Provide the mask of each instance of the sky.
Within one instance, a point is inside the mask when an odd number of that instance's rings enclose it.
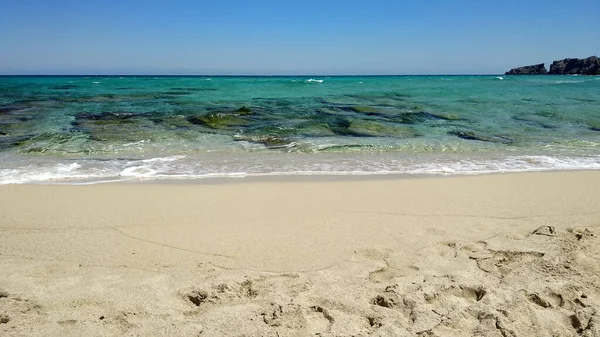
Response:
[[[0,0],[0,74],[134,74],[278,75],[295,74],[335,75],[348,74],[500,74],[513,67],[545,62],[547,67],[554,60],[570,57],[600,56],[600,0],[561,1],[557,0],[390,0],[292,0],[178,0]]]

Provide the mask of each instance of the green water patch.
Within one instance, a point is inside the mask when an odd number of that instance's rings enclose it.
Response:
[[[554,119],[558,119],[561,117],[559,113],[557,111],[547,110],[540,110],[542,111],[537,111],[533,113],[535,115],[547,118]]]
[[[317,99],[317,102],[322,105],[329,106],[339,107],[339,108],[347,106],[367,106],[374,107],[372,106],[391,107],[404,107],[411,104],[408,100],[409,95],[398,93],[378,93],[374,94],[354,94],[338,96],[329,96]]]
[[[29,135],[35,133],[36,128],[38,128],[38,119],[34,115],[26,114],[16,114],[12,115],[0,115],[0,132],[7,136],[14,136]]]
[[[89,136],[90,140],[106,142],[109,141],[118,143],[123,142],[134,142],[144,140],[152,140],[160,138],[160,134],[155,130],[149,127],[140,126],[134,127],[126,127],[122,125],[104,125],[91,128],[85,130]]]
[[[82,150],[81,144],[88,141],[88,135],[74,130],[63,132],[46,132],[27,138],[18,143],[19,153],[32,155],[39,154],[47,154],[51,153],[55,154],[74,153],[81,152]]]
[[[82,104],[91,103],[103,103],[107,104],[116,103],[124,103],[129,104],[132,102],[138,102],[142,101],[155,102],[158,100],[171,98],[174,96],[161,93],[131,92],[133,93],[104,93],[93,95],[86,94],[72,95],[69,96],[65,95],[57,96],[53,97],[54,100],[65,103],[78,103]]]
[[[99,114],[83,114],[77,115],[71,124],[72,130],[88,134],[91,140],[102,141],[134,141],[157,138],[158,134],[154,124],[151,119],[146,118],[143,114],[124,111],[120,112],[110,111]]]

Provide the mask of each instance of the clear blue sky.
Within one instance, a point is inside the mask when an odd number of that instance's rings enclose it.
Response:
[[[515,66],[545,62],[568,57],[600,56],[600,0],[559,1],[555,0],[427,0],[415,1],[390,0],[295,0],[291,1],[207,0],[0,0],[0,74],[454,74],[501,73]]]

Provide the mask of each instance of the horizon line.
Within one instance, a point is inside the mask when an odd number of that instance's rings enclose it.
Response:
[[[266,74],[0,74],[0,77],[379,77],[422,76],[502,76],[506,75],[502,73],[477,74],[471,74],[467,73],[463,74],[446,74],[440,73],[442,74],[270,74],[272,75]]]

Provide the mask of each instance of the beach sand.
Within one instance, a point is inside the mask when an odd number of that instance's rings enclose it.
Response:
[[[476,336],[600,336],[600,171],[508,174],[441,178],[355,178],[233,179],[225,182],[121,183],[76,186],[50,185],[0,185],[0,335],[5,336]]]

